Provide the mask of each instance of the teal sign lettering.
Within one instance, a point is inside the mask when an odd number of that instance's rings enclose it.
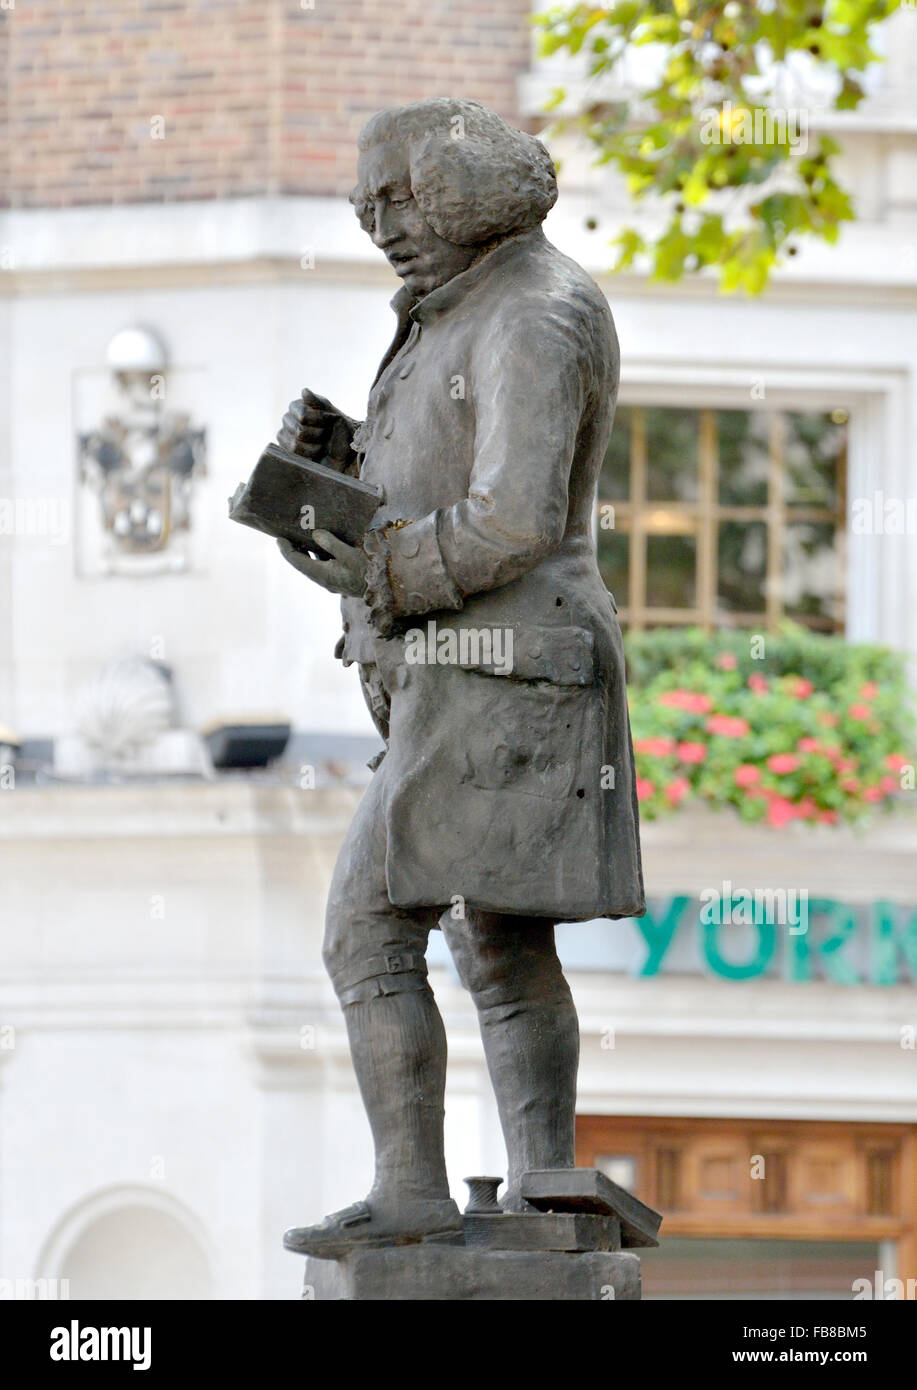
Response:
[[[682,917],[690,902],[688,896],[678,896],[673,899],[658,922],[648,903],[646,915],[635,922],[646,940],[649,949],[647,957],[640,973],[645,976],[657,975],[663,958],[681,922]]]
[[[853,907],[827,899],[812,899],[809,904],[809,930],[805,935],[788,936],[788,979],[795,981],[806,981],[814,978],[813,957],[818,954],[826,976],[834,982],[847,985],[859,983],[861,978],[844,954],[844,949],[855,933],[857,925],[857,913]],[[816,940],[812,924],[824,918],[829,924],[827,934]]]
[[[776,929],[772,923],[762,922],[754,924],[759,938],[755,956],[743,963],[735,963],[728,960],[720,951],[720,934],[728,934],[730,927],[714,921],[701,921],[700,928],[704,959],[714,973],[725,979],[736,980],[752,978],[764,973],[774,956],[776,945]]]
[[[845,987],[862,983],[886,987],[917,980],[917,906],[880,901],[854,905],[823,897],[805,901],[805,909],[778,919],[770,910],[762,912],[745,890],[738,890],[720,901],[708,892],[695,900],[686,895],[650,902],[645,917],[634,921],[648,949],[638,974],[647,978],[660,974],[676,940],[685,941],[676,954],[680,969],[689,946],[699,970],[707,970],[719,978],[738,981],[779,973],[790,982],[803,983],[822,978]],[[730,934],[741,930],[742,948],[732,947]]]
[[[907,909],[896,909],[887,902],[875,903],[873,911],[870,969],[871,982],[878,985],[895,985],[899,979],[899,952],[906,962],[913,976],[917,980],[917,908],[911,910],[909,921],[905,921]]]

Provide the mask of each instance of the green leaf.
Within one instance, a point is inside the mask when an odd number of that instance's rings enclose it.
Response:
[[[899,5],[899,0],[777,0],[763,10],[752,0],[736,0],[737,9],[726,14],[723,0],[623,0],[605,7],[584,3],[556,6],[534,19],[545,53],[589,51],[593,76],[612,71],[627,45],[656,45],[663,53],[662,79],[632,104],[599,105],[558,121],[557,129],[577,129],[593,148],[596,165],[611,165],[623,175],[634,203],[661,195],[682,205],[658,234],[639,247],[648,253],[654,277],[674,280],[701,267],[716,267],[722,290],[761,293],[787,240],[815,237],[830,244],[838,239],[840,225],[855,216],[849,193],[834,177],[838,142],[819,134],[817,146],[802,154],[787,120],[749,96],[750,80],[763,74],[762,62],[791,61],[795,53],[812,53],[822,69],[838,78],[837,110],[852,109],[863,99],[863,73],[876,57],[869,40],[879,24]],[[687,233],[679,219],[684,207],[718,209]],[[636,253],[632,239],[618,240],[617,268],[631,268]],[[718,208],[732,194],[729,235],[724,232]],[[740,192],[759,185],[765,195],[751,204]],[[727,113],[724,124],[710,123],[710,112]],[[547,107],[554,111],[560,102],[555,91]]]
[[[865,95],[864,90],[860,83],[849,74],[845,73],[843,79],[841,89],[836,98],[835,105],[837,110],[847,110],[856,108]]]

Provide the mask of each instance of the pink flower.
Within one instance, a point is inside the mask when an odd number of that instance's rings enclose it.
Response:
[[[705,761],[707,753],[707,748],[705,744],[697,742],[683,742],[677,745],[677,754],[680,761],[690,764],[699,764]]]
[[[835,762],[835,770],[840,773],[855,771],[859,764],[857,758],[838,758]]]
[[[886,774],[880,780],[879,786],[886,795],[899,791],[899,783],[897,779]]]
[[[760,694],[766,693],[769,689],[769,684],[767,679],[762,673],[754,673],[748,677],[747,684],[750,689],[754,692]]]
[[[655,788],[654,783],[648,779],[636,777],[636,788],[639,801],[647,800],[654,794]]]
[[[641,753],[656,757],[664,757],[671,753],[674,747],[674,740],[669,737],[651,737],[634,741],[635,751]]]
[[[824,727],[831,728],[836,727],[839,722],[839,716],[831,711],[822,711],[817,716],[817,722]]]
[[[790,688],[790,692],[798,698],[806,698],[812,694],[815,688],[813,684],[808,679],[798,678]]]
[[[757,766],[750,764],[742,764],[734,770],[734,780],[737,786],[747,788],[754,786],[760,781],[761,775],[761,771]]]
[[[902,753],[893,753],[886,756],[885,761],[886,766],[895,771],[900,771],[909,766],[907,758]]]
[[[872,718],[872,711],[867,705],[856,703],[848,707],[847,713],[850,718],[859,721],[864,721]]]
[[[809,797],[805,797],[796,804],[795,812],[798,819],[811,820],[815,820],[818,809],[814,800]]]
[[[679,688],[669,692],[665,692],[658,697],[660,703],[667,707],[679,709],[694,713],[707,713],[712,707],[712,699],[704,694]]]
[[[836,824],[838,820],[838,814],[836,810],[830,809],[825,809],[820,811],[817,818],[820,822],[828,824]]]
[[[879,688],[876,683],[871,681],[865,683],[859,687],[859,693],[864,699],[869,700],[875,699],[879,693]]]
[[[768,807],[767,820],[769,825],[776,827],[781,827],[795,818],[795,809],[788,799],[778,796],[771,799]]]
[[[732,653],[728,652],[724,652],[719,654],[716,660],[717,667],[722,670],[732,670],[736,669],[737,663],[737,657]]]
[[[875,785],[864,788],[863,793],[864,799],[870,802],[875,802],[881,800],[885,793],[880,785]]]
[[[852,795],[859,794],[860,790],[860,781],[856,778],[845,778],[840,784],[842,790]]]
[[[750,732],[750,725],[743,719],[736,717],[720,714],[715,714],[708,719],[705,726],[710,733],[717,734],[725,737],[736,738],[742,737]]]
[[[770,770],[779,774],[788,774],[796,771],[799,766],[799,761],[795,754],[789,753],[777,753],[767,758],[767,765]]]
[[[798,740],[797,747],[798,751],[802,753],[812,753],[824,751],[819,740],[813,737],[803,737]]]
[[[678,806],[683,798],[690,791],[690,784],[686,778],[675,778],[664,789],[666,798],[672,806]]]

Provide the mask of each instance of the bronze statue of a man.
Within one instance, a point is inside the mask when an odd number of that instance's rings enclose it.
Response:
[[[385,497],[361,549],[316,532],[331,559],[317,559],[280,542],[285,558],[310,579],[343,596],[342,660],[358,664],[364,693],[387,746],[341,849],[330,892],[324,958],[346,1018],[352,1057],[375,1143],[376,1179],[366,1199],[286,1238],[287,1248],[333,1258],[360,1244],[404,1244],[461,1231],[461,1216],[449,1194],[443,1144],[446,1039],[427,976],[425,952],[430,929],[439,925],[476,1007],[509,1158],[504,1210],[524,1210],[519,1179],[526,1170],[573,1167],[578,1024],[555,948],[554,923],[644,913],[636,799],[620,631],[613,599],[599,578],[592,527],[596,484],[612,425],[619,372],[618,346],[608,303],[588,275],[546,241],[540,225],[558,195],[553,164],[542,144],[474,101],[434,99],[380,112],[362,130],[354,204],[361,224],[404,282],[393,301],[398,327],[371,389],[366,420],[358,424],[306,389],[285,416],[278,443],[381,486]]]

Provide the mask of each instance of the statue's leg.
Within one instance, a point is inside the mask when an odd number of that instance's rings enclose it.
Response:
[[[464,920],[455,921],[445,913],[440,922],[463,985],[470,990],[477,1008],[488,1069],[495,1093],[508,1156],[508,1176],[504,1210],[524,1210],[518,1191],[522,1174],[533,1169],[571,1167],[575,1165],[574,1124],[579,1041],[578,1021],[571,993],[556,953],[552,922],[486,913],[468,909]]]
[[[324,960],[345,1015],[353,1062],[375,1145],[375,1180],[367,1201],[390,1219],[412,1203],[449,1200],[443,1142],[446,1043],[444,1027],[427,979],[425,953],[429,931],[439,911],[404,912],[393,907],[387,896],[385,873],[385,831],[382,810],[386,771],[384,762],[360,805],[338,859],[328,899]]]

